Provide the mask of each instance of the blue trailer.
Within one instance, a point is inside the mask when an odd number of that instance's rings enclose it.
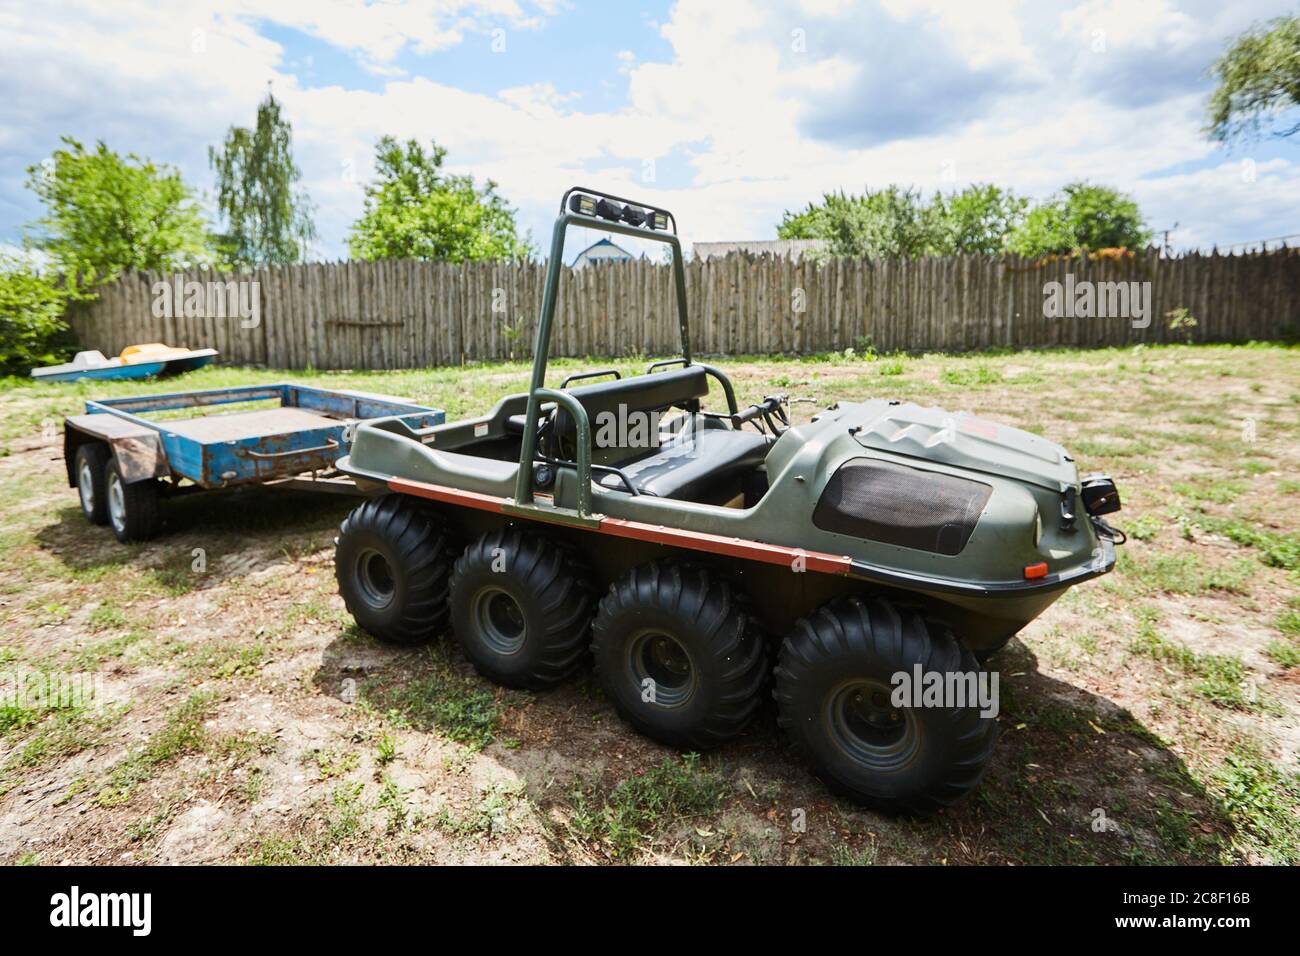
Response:
[[[358,494],[351,481],[334,470],[334,462],[346,453],[356,423],[370,419],[399,416],[413,428],[424,428],[443,423],[444,412],[398,398],[282,383],[86,401],[85,413],[64,419],[64,455],[69,486],[78,489],[83,512],[92,523],[110,525],[120,542],[146,540],[156,534],[161,520],[161,498],[183,492],[261,484]],[[241,406],[237,409],[211,412],[221,406]],[[177,415],[192,410],[208,413]]]

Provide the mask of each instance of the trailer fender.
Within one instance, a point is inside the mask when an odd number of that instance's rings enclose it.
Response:
[[[66,417],[64,432],[64,458],[69,487],[76,487],[74,468],[77,447],[87,442],[100,441],[106,443],[117,462],[120,475],[126,484],[169,475],[170,471],[164,450],[157,432],[111,415],[100,414]]]

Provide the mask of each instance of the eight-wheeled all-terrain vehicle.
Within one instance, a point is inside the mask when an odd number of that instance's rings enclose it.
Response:
[[[380,639],[410,644],[450,630],[480,673],[510,687],[541,688],[562,681],[592,655],[602,689],[630,724],[655,739],[686,750],[713,747],[741,732],[768,691],[775,695],[779,722],[819,776],[838,793],[885,810],[924,811],[951,803],[976,786],[996,739],[996,717],[972,694],[980,663],[1075,584],[1113,568],[1117,533],[1100,516],[1120,507],[1114,484],[1102,475],[1081,479],[1066,450],[1040,437],[980,419],[883,399],[835,405],[794,427],[779,395],[741,410],[727,375],[690,354],[685,278],[675,221],[668,211],[577,186],[564,194],[553,236],[528,393],[505,396],[483,417],[420,429],[397,417],[361,424],[338,468],[375,493],[342,523],[335,559],[341,594],[359,625]],[[556,390],[544,384],[565,236],[570,225],[658,240],[671,246],[683,354],[628,379],[611,370],[570,376]],[[727,411],[704,410],[711,383],[720,389]]]

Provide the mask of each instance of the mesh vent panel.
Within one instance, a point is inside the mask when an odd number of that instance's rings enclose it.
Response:
[[[964,548],[993,490],[985,483],[922,470],[880,460],[854,459],[842,465],[828,482],[814,512],[814,525],[823,530],[949,556],[958,554]]]

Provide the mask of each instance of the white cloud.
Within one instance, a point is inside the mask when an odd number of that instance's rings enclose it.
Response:
[[[1228,246],[1297,232],[1294,218],[1289,212],[1300,208],[1300,175],[1295,165],[1279,158],[1256,163],[1247,157],[1193,172],[1139,181],[1133,191],[1156,229],[1180,225],[1171,233],[1174,246],[1190,246],[1207,249],[1217,243],[1224,252]],[[1260,224],[1272,221],[1275,216],[1280,227],[1274,231],[1261,231]],[[1188,197],[1195,197],[1195,220],[1188,217]]]
[[[1199,39],[1203,28],[1193,19],[1166,0],[1149,0],[1143,3],[1126,3],[1121,0],[1090,0],[1060,14],[1060,35],[1086,36],[1089,40],[1100,39],[1104,45],[1115,44],[1150,49],[1166,44],[1178,49],[1186,49]]]
[[[920,16],[927,21],[931,30],[951,39],[969,65],[978,68],[996,64],[1017,63],[1026,64],[1032,62],[1032,51],[1024,41],[1020,16],[1022,4],[1017,0],[987,0],[983,2],[953,3],[946,0],[882,0],[881,7],[901,21]]]
[[[532,84],[504,89],[498,93],[499,98],[523,111],[528,116],[535,119],[560,119],[562,109],[565,104],[578,99],[578,94],[574,93],[563,94],[557,91],[553,84],[546,82]]]
[[[279,0],[271,4],[249,0],[240,0],[232,6],[243,16],[267,20],[308,33],[338,48],[361,54],[371,64],[381,66],[389,62],[408,46],[420,54],[451,48],[461,42],[467,32],[485,30],[487,22],[504,22],[516,29],[535,29],[541,25],[543,17],[526,13],[524,7],[514,0],[425,0],[415,3],[369,3],[364,0]],[[542,4],[541,11],[553,13],[554,4]]]
[[[998,0],[982,4],[887,0],[878,9],[832,0],[680,0],[656,29],[672,53],[650,58],[620,48],[591,64],[589,89],[561,88],[542,59],[529,80],[488,94],[409,74],[404,53],[443,50],[502,23],[512,30],[542,29],[559,5],[499,0],[364,4],[356,0],[255,4],[250,0],[182,0],[162,6],[131,0],[104,9],[86,0],[57,9],[0,7],[6,54],[0,90],[0,234],[12,240],[35,211],[20,170],[51,151],[63,132],[178,165],[192,184],[210,183],[205,151],[231,123],[248,124],[270,81],[294,125],[295,146],[328,256],[341,255],[347,228],[360,210],[375,140],[382,134],[439,140],[452,170],[495,180],[542,242],[561,191],[581,181],[677,210],[687,240],[771,237],[781,214],[829,191],[899,183],[930,190],[989,180],[1040,196],[1077,177],[1133,190],[1159,227],[1179,220],[1186,241],[1202,243],[1276,233],[1295,204],[1300,165],[1280,159],[1262,161],[1250,190],[1230,189],[1224,178],[1235,161],[1172,177],[1160,173],[1215,156],[1201,133],[1204,88],[1200,73],[1228,34],[1270,11],[1263,1],[1223,9],[1195,0],[1134,5],[1101,0],[1051,7]],[[303,32],[333,46],[385,81],[378,90],[302,84],[280,45],[257,32],[266,20]],[[627,89],[621,107],[592,109],[587,94],[606,81]],[[1089,47],[1093,29],[1104,30],[1108,47],[1100,56]],[[648,160],[659,170],[656,183],[641,180]]]

